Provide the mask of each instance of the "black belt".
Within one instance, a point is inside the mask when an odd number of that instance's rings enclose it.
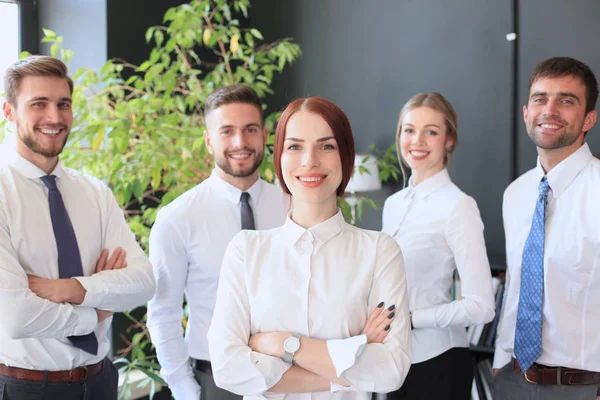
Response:
[[[204,373],[208,374],[212,374],[212,369],[210,361],[204,360],[193,359],[192,362],[193,367],[197,370]]]

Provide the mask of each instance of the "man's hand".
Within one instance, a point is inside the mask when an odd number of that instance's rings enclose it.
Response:
[[[39,297],[46,299],[55,303],[66,303],[81,304],[85,297],[86,291],[81,284],[77,280],[72,278],[66,279],[46,279],[31,275],[27,275],[29,283],[29,289]]]
[[[27,274],[30,290],[39,297],[46,299],[55,303],[70,303],[78,305],[82,303],[85,299],[86,291],[79,281],[73,278],[62,279],[47,279]],[[107,270],[114,270],[127,268],[126,251],[119,247],[117,247],[109,259],[109,252],[108,248],[103,250],[99,259],[96,264],[95,273]]]
[[[250,337],[248,345],[253,351],[271,356],[283,358],[285,352],[284,351],[283,345],[286,339],[292,336],[290,332],[266,332],[253,335]]]
[[[104,249],[101,254],[96,264],[95,273],[107,270],[122,269],[127,267],[126,255],[127,255],[126,251],[118,246],[114,251],[110,258],[108,258],[109,253],[109,249]]]
[[[102,322],[104,320],[113,315],[113,312],[108,311],[104,310],[96,309],[97,316],[98,320],[98,323]]]

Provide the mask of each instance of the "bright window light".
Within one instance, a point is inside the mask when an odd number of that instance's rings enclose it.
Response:
[[[3,79],[5,70],[13,63],[17,60],[20,52],[19,45],[19,5],[15,3],[0,1],[0,38],[2,38],[2,44],[0,47],[0,72],[2,76],[0,80],[0,93],[4,92],[4,87]]]

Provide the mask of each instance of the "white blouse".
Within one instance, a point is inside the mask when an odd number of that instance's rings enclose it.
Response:
[[[402,385],[411,363],[411,345],[406,284],[402,255],[399,246],[386,234],[360,229],[346,223],[340,211],[335,216],[309,229],[301,228],[288,217],[284,226],[266,231],[241,231],[230,243],[224,257],[217,294],[216,307],[208,335],[209,347],[214,377],[218,386],[251,399],[285,398],[289,400],[310,399],[371,399],[371,392],[391,392]],[[302,335],[325,340],[338,376],[349,382],[352,388],[343,388],[332,383],[330,392],[298,394],[273,394],[265,392],[277,383],[291,365],[278,358],[254,352],[248,346],[249,337],[257,332],[296,332]],[[366,344],[366,335],[360,335],[367,318],[381,301],[396,306],[396,318],[392,323],[390,333],[383,343]]]
[[[469,347],[465,326],[484,324],[492,320],[496,311],[490,269],[483,233],[483,225],[476,202],[451,182],[448,173],[445,169],[412,188],[412,178],[407,187],[391,196],[385,202],[383,213],[383,232],[391,234],[401,247],[405,261],[409,301],[413,324],[413,362],[418,363],[431,359],[454,347]],[[453,277],[456,269],[461,280],[462,299],[452,301]]]

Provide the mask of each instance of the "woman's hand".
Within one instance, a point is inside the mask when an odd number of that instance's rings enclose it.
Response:
[[[391,324],[395,317],[395,304],[387,308],[384,308],[384,302],[381,302],[375,309],[368,318],[361,333],[367,335],[367,343],[382,343],[389,333],[391,328]]]

